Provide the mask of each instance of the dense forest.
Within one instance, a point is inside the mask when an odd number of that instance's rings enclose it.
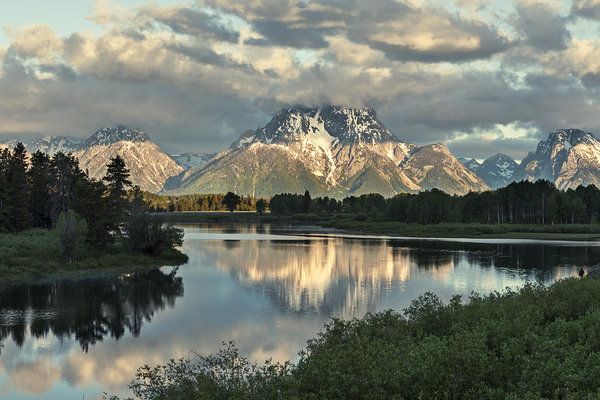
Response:
[[[312,198],[307,191],[304,195],[292,194],[275,195],[270,201],[271,213],[280,215],[309,213],[320,214],[350,214],[360,218],[424,224],[453,223],[472,223],[495,224],[502,223],[527,224],[596,223],[600,222],[600,190],[593,185],[562,191],[556,188],[551,182],[540,180],[535,182],[524,181],[512,183],[504,188],[478,193],[473,192],[462,196],[452,196],[436,189],[413,194],[400,194],[387,199],[377,194],[368,194],[357,197],[351,196],[340,201],[332,198]]]
[[[72,262],[82,248],[102,249],[119,241],[132,252],[144,253],[155,256],[182,243],[182,231],[154,220],[148,216],[149,209],[139,188],[133,186],[129,178],[130,174],[122,157],[115,156],[107,166],[107,172],[102,180],[91,179],[80,167],[77,160],[71,154],[57,153],[52,157],[39,151],[28,155],[23,144],[19,143],[11,150],[5,149],[0,152],[0,233],[16,234],[31,229],[49,230],[55,232],[66,262]]]

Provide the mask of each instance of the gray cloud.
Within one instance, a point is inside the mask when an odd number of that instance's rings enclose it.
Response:
[[[272,1],[263,0],[245,2],[244,7],[240,7],[240,3],[233,0],[206,0],[204,3],[221,10],[235,14],[248,22],[261,37],[247,39],[246,44],[265,46],[277,45],[298,48],[324,48],[328,46],[328,35],[343,34],[353,41],[366,44],[384,53],[390,59],[395,60],[434,63],[445,61],[458,62],[486,58],[506,50],[509,46],[508,40],[499,34],[495,28],[478,21],[466,20],[441,9],[429,7],[417,8],[405,3],[393,0],[373,0],[368,2],[331,0],[295,1],[281,2],[286,4],[285,8],[275,7]]]
[[[171,152],[222,150],[247,129],[265,125],[277,110],[290,104],[321,105],[375,106],[382,121],[402,139],[419,144],[448,141],[459,155],[471,155],[480,158],[502,151],[519,158],[532,148],[531,143],[560,127],[576,127],[600,133],[600,123],[595,117],[600,111],[600,64],[595,56],[600,40],[570,37],[563,18],[548,11],[520,4],[499,26],[521,26],[512,37],[485,20],[439,8],[392,1],[315,0],[308,2],[292,0],[206,0],[196,8],[146,6],[106,25],[96,34],[76,32],[63,39],[46,26],[24,28],[12,33],[9,45],[0,52],[0,136],[11,137],[33,133],[87,136],[103,125],[121,123],[147,130],[162,147]],[[499,127],[513,124],[531,126],[539,136],[524,138],[499,137],[495,140],[479,140],[482,132],[495,132]],[[474,140],[456,140],[465,135]],[[233,28],[228,21],[238,21]]]
[[[524,43],[542,51],[566,49],[571,36],[566,26],[568,18],[562,17],[558,14],[550,9],[547,4],[539,3],[522,3],[516,6],[516,13],[511,20],[516,30],[521,33]]]
[[[169,27],[176,33],[200,36],[208,36],[215,39],[235,43],[239,42],[240,32],[227,25],[217,16],[208,14],[204,12],[190,8],[184,7],[147,7],[140,11],[139,16],[151,17],[155,21],[159,22]]]
[[[571,12],[574,15],[585,18],[597,20],[600,20],[600,1],[596,0],[574,0],[572,5]]]

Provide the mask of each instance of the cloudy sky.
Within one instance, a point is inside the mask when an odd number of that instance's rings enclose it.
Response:
[[[0,0],[0,139],[45,134],[87,137],[101,126],[122,123],[147,130],[163,148],[170,152],[219,150],[227,146],[246,129],[263,126],[278,109],[291,104],[320,105],[375,106],[381,119],[399,138],[416,143],[447,142],[456,155],[483,158],[501,151],[520,159],[548,132],[563,127],[576,127],[600,134],[600,0],[264,0],[96,0]]]

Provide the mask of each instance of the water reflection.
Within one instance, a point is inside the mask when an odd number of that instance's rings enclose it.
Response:
[[[25,284],[10,287],[0,292],[0,340],[4,341],[9,335],[18,346],[22,346],[27,335],[35,339],[46,338],[50,333],[60,340],[75,339],[86,353],[90,346],[108,336],[119,340],[127,331],[134,337],[139,337],[144,321],[150,322],[155,313],[166,306],[174,307],[176,298],[184,295],[182,278],[176,276],[176,269],[167,274],[159,270],[101,279],[71,280],[63,280],[50,283],[29,285]]]
[[[173,357],[188,356],[191,349],[206,353],[216,351],[223,340],[236,340],[242,352],[257,360],[272,358],[281,361],[294,358],[307,339],[315,335],[331,316],[348,318],[389,308],[400,310],[421,293],[432,290],[445,300],[456,294],[469,295],[472,290],[484,293],[522,284],[528,280],[547,282],[576,273],[580,266],[586,267],[600,261],[600,246],[492,243],[486,244],[385,239],[335,237],[312,227],[301,228],[263,225],[187,225],[184,249],[190,262],[175,272],[168,268],[142,274],[11,287],[0,291],[0,338],[4,345],[0,357],[0,399],[36,399],[95,398],[103,392],[127,394],[127,386],[139,365],[162,363]]]

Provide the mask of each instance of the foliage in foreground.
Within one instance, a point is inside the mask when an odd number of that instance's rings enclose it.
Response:
[[[528,285],[517,291],[510,290],[485,296],[473,295],[466,304],[457,296],[447,304],[442,303],[435,295],[428,293],[418,298],[402,313],[389,311],[349,321],[333,320],[301,353],[297,364],[252,364],[242,357],[230,346],[213,356],[196,356],[190,360],[173,360],[165,366],[141,368],[131,387],[136,397],[143,400],[227,399],[515,399],[595,399],[600,397],[600,280],[586,279],[561,281],[549,287]]]

